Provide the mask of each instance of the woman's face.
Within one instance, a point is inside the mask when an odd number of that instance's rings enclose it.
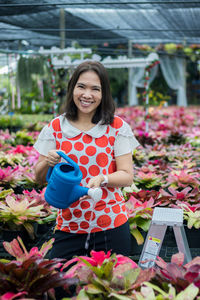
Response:
[[[91,116],[91,119],[95,113],[97,108],[100,104],[102,99],[102,90],[100,80],[97,74],[93,71],[86,71],[80,75],[76,84],[74,88],[73,94],[73,98],[74,102],[77,107],[78,111],[78,115],[82,114],[86,114],[90,116]]]

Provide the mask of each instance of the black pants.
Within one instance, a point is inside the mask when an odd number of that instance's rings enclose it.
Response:
[[[131,239],[129,225],[127,221],[126,223],[114,229],[112,229],[95,233],[91,233],[88,241],[89,245],[88,249],[85,248],[86,241],[88,237],[88,234],[79,234],[69,233],[57,230],[54,236],[55,240],[52,249],[50,253],[50,258],[64,258],[68,260],[74,256],[78,256],[83,255],[89,256],[91,250],[99,251],[103,251],[108,252],[110,249],[112,253],[121,254],[125,256],[129,256],[131,247]]]

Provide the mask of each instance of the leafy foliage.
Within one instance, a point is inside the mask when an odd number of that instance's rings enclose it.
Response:
[[[47,292],[52,298],[54,294],[54,288],[59,286],[63,286],[65,285],[67,289],[71,284],[77,283],[77,279],[69,279],[65,278],[63,273],[59,270],[62,265],[62,260],[57,258],[50,260],[43,258],[51,247],[52,247],[53,239],[43,245],[39,251],[37,247],[32,248],[29,253],[25,247],[21,239],[18,236],[18,238],[9,243],[4,241],[4,246],[7,251],[17,259],[9,262],[0,262],[0,291],[1,299],[6,299],[9,293],[13,298],[7,298],[8,299],[14,299],[15,296],[20,298],[18,299],[24,299],[28,298],[41,299]]]
[[[66,278],[71,278],[75,276],[79,278],[80,282],[80,286],[77,290],[77,299],[121,299],[132,299],[131,295],[133,295],[135,289],[139,288],[142,282],[149,280],[154,276],[154,269],[142,270],[129,258],[121,255],[111,254],[109,250],[107,254],[102,251],[99,252],[91,251],[91,257],[77,257],[66,263],[63,267],[64,268],[75,262],[77,263],[69,269],[66,273]]]
[[[182,291],[191,284],[193,283],[197,288],[200,288],[200,257],[197,257],[187,264],[184,265],[184,254],[182,253],[178,253],[174,255],[173,255],[170,263],[165,263],[162,258],[158,258],[157,263],[156,261],[157,266],[156,273],[154,280],[153,280],[156,284],[158,286],[165,289],[166,285],[166,283],[171,283],[178,293]],[[200,291],[199,289],[198,294],[200,297]]]

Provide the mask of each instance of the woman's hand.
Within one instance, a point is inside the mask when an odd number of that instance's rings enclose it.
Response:
[[[90,179],[87,186],[89,188],[97,188],[101,186],[101,184],[104,180],[104,179],[103,175],[99,175],[97,176],[96,176]]]
[[[81,197],[80,196],[79,201],[87,200],[85,199],[91,199],[91,197],[87,195]]]
[[[53,167],[59,162],[61,158],[60,155],[57,154],[57,150],[50,150],[48,153],[47,158],[46,156],[46,161],[49,166]]]

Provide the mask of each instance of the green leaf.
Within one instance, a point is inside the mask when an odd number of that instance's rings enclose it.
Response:
[[[102,293],[106,294],[104,293],[110,293],[111,291],[110,285],[110,281],[104,280],[97,277],[97,278],[91,280],[94,285],[99,288],[102,292]]]
[[[104,266],[104,264],[100,267],[104,269],[103,270],[105,277],[107,280],[111,280],[113,273],[113,269],[115,262],[111,261],[108,261]]]
[[[133,299],[127,296],[120,295],[116,293],[112,293],[108,296],[111,297],[111,296],[115,298],[114,299],[124,300],[128,300]]]
[[[136,240],[138,245],[142,245],[144,243],[144,239],[141,233],[138,229],[139,228],[133,228],[135,229],[131,229],[131,234],[133,235]]]
[[[100,278],[102,278],[104,273],[103,269],[96,267],[92,266],[88,261],[80,257],[79,258],[80,260],[86,264],[89,268],[91,270]]]
[[[88,295],[89,294],[98,294],[102,293],[102,290],[93,284],[89,284],[84,287],[84,288]]]
[[[128,289],[135,283],[137,279],[139,274],[140,274],[141,269],[139,268],[134,268],[136,269],[131,269],[126,271],[126,272],[123,273],[123,275],[125,279],[125,288]]]
[[[185,300],[189,299],[191,300],[196,299],[197,294],[198,295],[199,290],[193,283],[191,284],[183,291],[178,294],[175,299],[178,300]]]
[[[3,199],[8,195],[12,194],[14,191],[13,189],[6,189],[8,190],[4,190],[0,191],[0,199]]]
[[[138,218],[137,222],[137,226],[141,228],[142,229],[147,232],[150,226],[151,220],[150,219],[146,219],[139,217],[141,218]]]
[[[29,223],[30,222],[27,222],[23,223],[23,225],[31,238],[32,239],[34,240],[35,237],[34,232],[34,228],[33,224]]]
[[[149,287],[150,287],[161,294],[163,296],[167,299],[168,294],[161,289],[157,286],[149,282],[145,282],[144,284]]]
[[[90,299],[85,290],[83,289],[81,289],[77,297],[76,296],[76,300],[90,300]]]

